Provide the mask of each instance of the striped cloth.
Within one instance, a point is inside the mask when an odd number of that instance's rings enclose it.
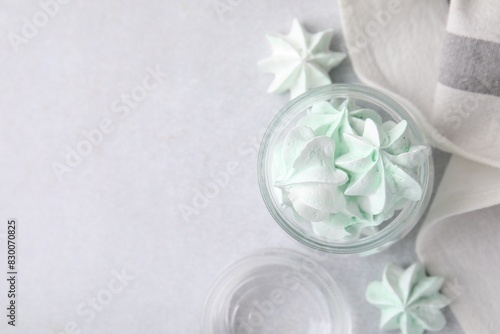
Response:
[[[453,154],[427,218],[417,240],[417,252],[431,274],[446,276],[449,283],[445,292],[455,300],[451,306],[465,333],[478,334],[499,333],[500,323],[500,165],[500,2],[495,0],[421,0],[340,0],[347,49],[355,70],[361,80],[384,91],[402,103],[421,123],[428,133],[431,144]]]

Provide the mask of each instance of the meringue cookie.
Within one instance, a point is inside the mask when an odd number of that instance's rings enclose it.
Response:
[[[399,206],[402,199],[417,201],[422,198],[422,187],[409,170],[424,162],[431,150],[425,146],[411,146],[407,128],[407,122],[403,121],[397,124],[393,122],[385,123],[381,126],[377,125],[373,120],[367,118],[362,136],[346,133],[344,137],[348,152],[336,159],[336,166],[347,172],[349,176],[349,183],[344,193],[348,196],[356,196],[361,209],[366,212],[375,215],[383,214],[386,210],[392,211],[394,206]]]
[[[347,152],[344,144],[344,134],[355,134],[360,132],[364,127],[364,123],[367,118],[370,118],[381,124],[383,119],[374,111],[369,109],[364,109],[358,108],[350,99],[335,99],[329,102],[325,101],[319,102],[312,106],[309,114],[305,116],[298,122],[297,126],[306,126],[312,128],[316,135],[322,135],[331,137],[337,145],[337,149],[335,153],[337,157]]]
[[[305,92],[309,89],[331,83],[328,73],[342,61],[347,55],[343,53],[330,51],[329,47],[334,33],[332,29],[312,34],[307,32],[295,18],[291,31],[287,36],[277,35],[268,35],[267,38],[273,50],[273,55],[269,58],[261,61],[257,64],[264,72],[273,73],[275,76],[274,80],[268,90],[269,93],[283,93],[290,90],[291,99]]]
[[[337,241],[342,240],[340,241],[356,240],[363,234],[368,235],[375,232],[374,222],[354,217],[345,211],[329,215],[327,219],[317,222],[311,222],[313,230],[316,234],[323,237],[327,240]]]
[[[358,224],[350,217],[341,213],[337,213],[339,214],[330,215],[328,220],[325,220],[317,222],[312,222],[312,226],[313,230],[316,234],[324,237],[328,240],[344,240],[355,239],[359,236],[360,232],[360,225]]]
[[[307,127],[299,127],[292,130],[285,139],[283,147],[283,160],[286,173],[284,178],[275,182],[275,186],[286,192],[288,199],[297,213],[304,218],[311,221],[320,221],[325,219],[331,214],[343,210],[345,206],[345,199],[338,187],[347,181],[347,173],[336,169],[333,163],[335,147],[335,143],[327,136],[315,136],[313,130]]]
[[[378,307],[381,311],[380,330],[393,330],[400,329],[403,334],[422,334],[425,330],[432,331],[438,331],[444,328],[447,321],[440,310],[449,304],[450,300],[439,292],[443,284],[443,278],[439,277],[428,277],[422,264],[417,263],[404,270],[396,265],[392,264],[385,268],[382,281],[372,282],[368,287],[366,294],[368,302]]]

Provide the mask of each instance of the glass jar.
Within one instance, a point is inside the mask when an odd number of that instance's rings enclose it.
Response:
[[[421,199],[416,201],[409,201],[389,219],[377,226],[369,229],[357,239],[349,240],[333,240],[314,233],[311,223],[298,215],[291,206],[282,204],[281,191],[275,186],[274,163],[276,151],[282,144],[287,133],[296,126],[298,121],[306,115],[316,103],[324,101],[331,101],[335,99],[347,99],[362,108],[366,108],[376,111],[381,117],[383,122],[390,121],[398,123],[405,120],[411,145],[425,145],[424,136],[416,122],[401,105],[386,95],[372,88],[355,84],[334,84],[313,89],[294,99],[284,106],[270,124],[263,138],[258,157],[258,180],[262,196],[269,211],[281,228],[293,238],[310,247],[326,252],[343,254],[358,253],[369,254],[382,250],[405,236],[419,221],[426,209],[431,195],[433,183],[433,166],[431,153],[417,168],[414,178],[419,181],[422,191]]]

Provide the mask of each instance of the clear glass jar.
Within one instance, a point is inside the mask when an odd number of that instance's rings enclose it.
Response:
[[[302,243],[315,249],[332,253],[346,254],[357,253],[370,254],[386,248],[406,235],[419,221],[426,209],[432,192],[433,180],[433,164],[431,154],[418,168],[416,174],[422,188],[422,198],[417,201],[408,201],[402,209],[396,212],[394,216],[356,240],[333,240],[317,235],[312,229],[311,223],[294,214],[293,209],[281,203],[279,190],[274,186],[273,161],[275,151],[287,134],[310,109],[315,104],[322,101],[330,101],[334,99],[348,99],[358,106],[375,110],[382,118],[383,122],[391,120],[397,123],[406,119],[411,145],[425,145],[424,136],[416,122],[401,105],[386,95],[374,89],[365,86],[353,84],[333,84],[314,89],[294,99],[284,106],[270,124],[263,138],[258,157],[258,179],[262,196],[269,211],[278,224],[292,237]]]

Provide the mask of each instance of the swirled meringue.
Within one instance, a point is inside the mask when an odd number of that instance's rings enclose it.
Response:
[[[298,214],[309,221],[320,221],[325,219],[331,214],[343,210],[345,206],[345,199],[338,187],[347,181],[347,173],[336,169],[333,163],[335,147],[335,143],[327,136],[315,136],[313,130],[307,127],[299,127],[292,130],[285,139],[283,150],[283,160],[286,173],[283,179],[278,181],[274,184],[286,192],[289,200]]]
[[[365,120],[370,118],[379,124],[383,123],[381,117],[374,110],[363,108],[359,108],[349,99],[335,99],[329,102],[325,101],[319,102],[312,106],[309,114],[305,116],[298,122],[297,126],[307,126],[314,130],[315,134],[327,136],[333,139],[336,144],[337,149],[335,153],[336,157],[346,153],[347,149],[344,144],[344,134],[355,134],[360,132],[364,127]]]
[[[328,74],[333,68],[339,65],[346,56],[346,54],[341,52],[334,52],[329,49],[334,32],[333,30],[328,30],[312,34],[308,32],[301,26],[299,22],[295,19],[292,26],[291,32],[287,36],[275,35],[268,35],[267,38],[273,50],[273,54],[270,58],[260,61],[257,65],[265,72],[273,73],[275,76],[274,80],[268,90],[269,93],[283,93],[290,90],[291,99],[303,93],[312,88],[332,83]]]
[[[396,265],[392,264],[386,267],[384,271],[382,281],[376,281],[371,283],[367,288],[366,295],[368,302],[378,307],[381,311],[380,330],[393,330],[400,329],[403,334],[422,334],[425,330],[432,331],[438,331],[444,328],[447,321],[440,310],[449,304],[450,300],[439,292],[443,284],[443,278],[439,277],[428,277],[422,264],[416,263],[405,270]]]
[[[402,206],[405,199],[416,201],[422,198],[422,190],[421,186],[409,169],[423,163],[430,153],[430,149],[425,146],[411,146],[406,121],[402,121],[397,124],[393,122],[387,122],[380,126],[370,119],[367,118],[362,136],[346,133],[344,138],[348,153],[341,156],[335,162],[336,166],[347,172],[349,176],[349,182],[344,192],[345,196],[355,196],[359,205],[360,209],[373,215],[378,215]]]

